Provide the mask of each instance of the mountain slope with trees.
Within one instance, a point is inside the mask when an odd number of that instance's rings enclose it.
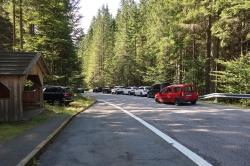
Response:
[[[90,29],[86,35],[82,40],[79,54],[83,59],[83,74],[88,85],[92,87],[94,86],[115,85],[119,84],[126,85],[149,85],[156,82],[166,81],[172,83],[194,83],[198,88],[201,94],[213,92],[240,92],[245,93],[250,91],[249,78],[249,67],[250,63],[249,59],[250,15],[250,6],[249,2],[243,0],[235,1],[217,1],[207,0],[203,1],[187,0],[176,1],[168,0],[141,0],[138,4],[133,0],[122,0],[120,8],[115,18],[108,14],[110,19],[108,21],[103,19],[104,11],[108,12],[108,8],[102,8],[98,13],[97,17],[93,19]],[[112,22],[111,27],[106,31],[99,30],[109,24]],[[107,46],[111,48],[107,54],[102,51]],[[244,72],[234,66],[240,65],[244,66]],[[234,88],[233,84],[243,85]],[[246,76],[241,75],[238,75],[243,72]]]

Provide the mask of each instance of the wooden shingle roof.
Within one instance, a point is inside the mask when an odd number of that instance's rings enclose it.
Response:
[[[42,58],[41,54],[31,53],[0,53],[0,75],[27,75],[30,71],[34,65],[38,63],[38,61],[41,61],[42,66],[43,70],[42,68],[44,74],[48,74],[49,73],[47,67],[44,62],[43,58]]]

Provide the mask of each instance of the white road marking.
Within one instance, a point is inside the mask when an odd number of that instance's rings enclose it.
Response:
[[[193,161],[193,162],[199,166],[211,166],[213,165],[207,162],[207,161],[195,153],[190,150],[189,149],[178,142],[164,133],[160,131],[160,130],[148,123],[142,119],[136,116],[130,112],[116,105],[111,103],[104,100],[98,100],[104,102],[122,111],[130,116],[142,124],[153,132],[164,140],[170,144],[175,148],[185,155],[187,157]]]

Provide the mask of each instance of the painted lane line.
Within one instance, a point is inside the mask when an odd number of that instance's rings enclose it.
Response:
[[[170,144],[175,148],[185,155],[187,157],[193,161],[193,162],[199,166],[211,166],[213,165],[209,163],[204,159],[181,144],[158,129],[145,121],[144,120],[140,118],[128,111],[116,105],[111,103],[104,100],[99,100],[116,108],[122,111],[130,116],[142,124],[153,132],[164,140]]]

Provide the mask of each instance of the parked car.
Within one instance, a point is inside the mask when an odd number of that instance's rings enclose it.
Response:
[[[149,86],[142,86],[138,87],[136,90],[135,88],[135,92],[134,92],[136,96],[147,96],[148,90],[149,92],[150,88]]]
[[[77,88],[77,93],[84,93],[84,88]]]
[[[158,84],[153,84],[148,92],[147,97],[152,98],[154,98],[156,93],[160,92],[162,89],[170,85],[170,83],[160,83]]]
[[[116,86],[112,89],[111,90],[111,94],[123,94],[124,92],[124,86]]]
[[[45,102],[46,101],[54,105],[55,104],[65,105],[69,105],[69,103],[73,101],[73,94],[68,87],[58,86],[47,86],[49,87],[45,87],[43,93]]]
[[[133,86],[132,87],[128,87],[124,89],[124,94],[127,95],[133,95],[136,93],[134,93],[136,88],[138,87]]]
[[[107,93],[107,94],[111,93],[111,88],[109,87],[104,87],[102,90],[103,93]]]
[[[192,104],[196,104],[196,102],[198,99],[198,93],[195,89],[193,85],[194,84],[180,84],[178,85],[173,85],[166,87],[155,95],[155,101],[161,103],[174,103],[177,105],[181,104],[182,103],[190,102]]]
[[[93,92],[102,92],[102,87],[95,87],[93,90]]]

